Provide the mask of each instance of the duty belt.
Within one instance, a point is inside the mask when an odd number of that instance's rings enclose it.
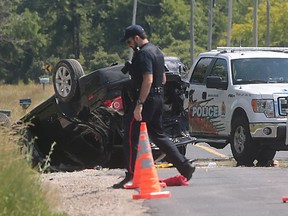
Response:
[[[149,94],[150,92],[150,94],[153,93],[151,94],[156,93],[163,93],[164,91],[163,87],[151,87],[150,90]],[[140,89],[136,89],[137,95],[140,91]]]
[[[163,87],[151,87],[150,92],[151,93],[163,93]]]

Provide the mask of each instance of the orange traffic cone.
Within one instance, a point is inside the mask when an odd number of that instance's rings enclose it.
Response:
[[[283,196],[282,199],[283,203],[287,203],[285,202],[288,201],[288,196]]]
[[[143,155],[141,154],[145,153],[145,148],[147,148],[145,141],[145,139],[148,143],[150,148],[149,140],[148,136],[147,129],[145,122],[142,122],[145,124],[143,127],[141,122],[140,133],[139,142],[137,150],[137,154],[134,171],[133,179],[131,183],[127,183],[124,187],[126,189],[135,189],[140,187],[141,166],[141,161],[143,157]],[[165,182],[158,181],[161,187],[165,187],[167,186]],[[142,131],[144,130],[147,132],[142,134],[141,135],[141,131]],[[144,143],[142,143],[143,140]],[[142,144],[140,144],[141,141]],[[151,147],[150,150],[151,152]],[[143,128],[144,127],[146,128]]]
[[[148,136],[146,124],[145,122],[141,122],[139,141],[138,153],[137,158],[139,158],[138,170],[137,177],[138,182],[140,191],[139,194],[137,194],[133,195],[133,199],[145,199],[160,198],[164,198],[171,197],[171,195],[169,191],[161,191],[161,187],[156,169],[155,167]],[[136,165],[135,168],[136,170]]]

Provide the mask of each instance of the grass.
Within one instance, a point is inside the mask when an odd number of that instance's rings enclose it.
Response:
[[[22,116],[27,112],[28,112],[36,106],[47,99],[50,96],[54,94],[53,86],[50,84],[46,84],[44,90],[42,85],[38,84],[32,84],[26,85],[21,83],[17,85],[1,85],[0,83],[0,109],[6,110],[10,110],[12,111],[10,119],[14,122]],[[27,110],[23,110],[19,103],[20,98],[21,99],[27,99],[27,98],[31,99],[32,102],[30,106]]]
[[[20,138],[13,134],[11,129],[2,127],[0,126],[0,206],[0,215],[3,216],[19,216],[34,216],[39,215],[43,216],[62,215],[67,215],[63,213],[56,213],[51,210],[55,204],[56,200],[50,192],[41,185],[38,172],[34,171],[23,155],[19,152],[19,147],[16,143]],[[44,90],[42,85],[33,84],[29,85],[20,84],[16,86],[12,85],[0,85],[0,109],[12,110],[11,118],[12,122],[18,119],[25,114],[19,104],[19,99],[24,98],[30,98],[32,101],[32,105],[26,110],[28,111],[46,99],[54,93],[52,85],[47,85]]]

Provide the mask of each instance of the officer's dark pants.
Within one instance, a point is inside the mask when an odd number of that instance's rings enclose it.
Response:
[[[181,154],[175,145],[164,132],[162,124],[163,100],[162,94],[158,93],[150,93],[143,106],[142,115],[142,121],[146,122],[149,138],[154,144],[158,146],[161,151],[165,153],[173,164],[179,171],[182,167],[188,163],[187,158]],[[135,103],[129,107],[127,113],[124,118],[125,135],[124,136],[124,150],[127,161],[127,169],[130,174],[134,174],[134,169],[137,153],[137,147],[139,139],[140,129],[140,122],[135,120],[133,112],[135,107]]]

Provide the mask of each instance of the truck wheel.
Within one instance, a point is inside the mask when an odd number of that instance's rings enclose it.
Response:
[[[58,99],[59,99],[64,102],[68,102],[72,100],[79,92],[79,88],[78,81],[80,77],[84,75],[84,73],[83,69],[81,65],[77,60],[73,59],[66,59],[59,61],[53,71],[53,85],[55,93]]]
[[[258,153],[256,158],[257,162],[256,166],[263,167],[271,166],[273,164],[273,160],[276,153],[276,150],[268,149],[266,148],[262,148]]]
[[[249,129],[248,121],[243,115],[242,117],[238,117],[232,122],[231,141],[230,145],[234,159],[237,161],[237,166],[242,166],[240,165],[249,166],[254,166],[253,162],[254,162],[256,156],[257,150],[256,145],[252,143],[252,140]]]

